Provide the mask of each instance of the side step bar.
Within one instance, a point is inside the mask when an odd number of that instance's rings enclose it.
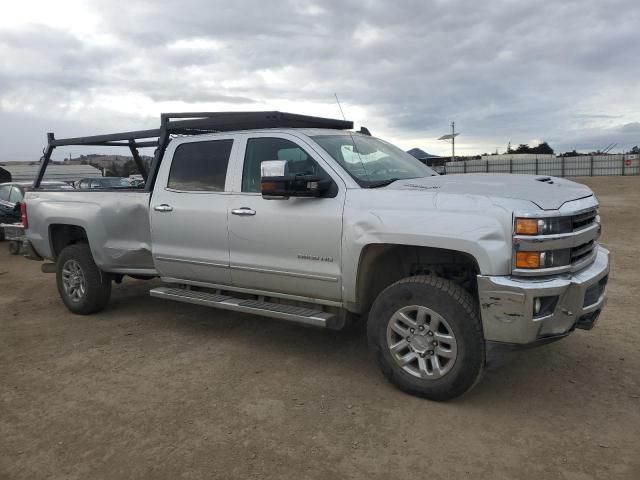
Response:
[[[217,308],[265,316],[322,328],[333,328],[338,319],[334,314],[315,309],[248,299],[241,299],[226,295],[168,287],[159,287],[150,290],[150,295],[154,297]]]

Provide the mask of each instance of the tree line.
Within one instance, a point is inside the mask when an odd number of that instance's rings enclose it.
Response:
[[[554,151],[547,142],[542,142],[536,146],[532,147],[527,144],[519,144],[517,148],[513,149],[510,142],[507,148],[506,154],[549,154],[553,155],[555,153]]]

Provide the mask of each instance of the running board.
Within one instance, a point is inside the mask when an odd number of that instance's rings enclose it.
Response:
[[[216,308],[265,316],[322,328],[332,328],[338,319],[336,315],[321,310],[248,299],[241,299],[231,296],[177,288],[165,287],[159,287],[150,290],[150,295],[154,297]]]

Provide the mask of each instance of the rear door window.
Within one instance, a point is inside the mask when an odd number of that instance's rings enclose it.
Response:
[[[176,148],[170,170],[167,187],[171,189],[186,191],[201,191],[220,192],[224,191],[228,165],[233,144],[231,139],[184,143]]]
[[[0,186],[0,201],[8,201],[10,194],[11,189],[11,185],[2,185],[4,186]]]

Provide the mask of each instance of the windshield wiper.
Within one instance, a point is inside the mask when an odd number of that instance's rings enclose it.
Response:
[[[376,188],[383,187],[389,185],[394,182],[400,180],[400,178],[394,178],[390,179],[384,180],[369,183],[365,188]]]

